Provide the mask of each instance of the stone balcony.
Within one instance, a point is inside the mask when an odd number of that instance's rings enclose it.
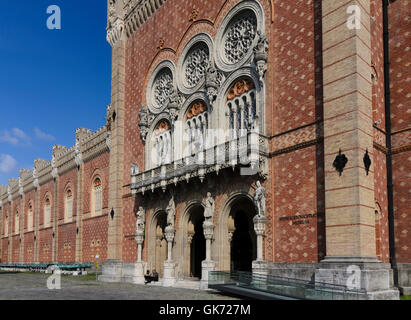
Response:
[[[267,175],[268,139],[258,133],[249,132],[249,133],[241,137],[234,139],[199,152],[191,156],[179,159],[144,172],[139,173],[136,165],[131,168],[131,189],[133,194],[143,194],[147,191],[154,191],[161,188],[164,192],[169,185],[176,185],[181,182],[185,182],[189,183],[191,179],[198,178],[202,183],[208,174],[214,173],[218,174],[220,170],[232,167],[233,171],[238,166],[241,175],[261,175],[264,179]]]

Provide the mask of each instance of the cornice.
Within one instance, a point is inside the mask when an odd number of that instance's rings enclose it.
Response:
[[[152,15],[168,0],[127,0],[124,9],[124,19],[125,31],[128,38],[145,23],[151,15]]]

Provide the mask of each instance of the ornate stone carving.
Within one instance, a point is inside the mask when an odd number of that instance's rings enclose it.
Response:
[[[148,107],[142,105],[139,114],[140,123],[139,121],[140,135],[143,142],[144,143],[145,143],[148,132],[148,131],[150,125],[153,121],[155,117],[150,111]]]
[[[109,132],[107,132],[106,139],[106,145],[109,150],[110,150],[111,146],[111,133]]]
[[[109,1],[108,18],[108,27],[111,28],[114,22],[117,17],[116,15],[115,0],[111,0]]]
[[[174,230],[175,212],[176,208],[175,207],[174,197],[172,194],[168,205],[166,209],[167,215],[167,223],[166,232],[170,230]]]
[[[80,141],[79,137],[76,137],[75,148],[75,162],[78,167],[80,167],[82,163],[82,154],[80,150]]]
[[[156,78],[153,85],[153,101],[157,109],[162,109],[165,105],[174,91],[173,78],[171,72],[167,69],[163,70]]]
[[[191,119],[196,116],[204,112],[208,111],[208,109],[206,105],[204,103],[200,102],[195,102],[197,103],[194,103],[187,113],[186,118],[186,120]]]
[[[226,33],[224,41],[224,53],[225,57],[229,63],[233,64],[238,62],[244,57],[251,47],[254,40],[256,36],[257,28],[257,21],[255,16],[248,15],[244,15],[234,21],[229,27]]]
[[[212,62],[209,62],[209,67],[206,74],[206,85],[205,83],[206,90],[206,94],[210,104],[212,105],[214,101],[215,101],[218,94],[218,90],[221,85],[223,79],[223,75],[217,70]]]
[[[257,189],[255,190],[254,199],[255,204],[257,209],[257,217],[261,218],[266,216],[266,193],[265,188],[261,185],[260,181],[257,181],[256,186],[257,184]]]
[[[141,236],[142,234],[144,237],[145,225],[145,211],[143,207],[141,206],[140,205],[139,210],[136,215],[137,215],[136,228],[136,232],[137,236]]]
[[[34,166],[33,173],[33,184],[35,188],[38,188],[39,187],[39,183],[37,175],[37,171],[35,167]]]
[[[268,41],[265,35],[259,31],[257,32],[258,36],[258,40],[257,45],[253,48],[254,54],[254,59],[256,66],[256,70],[259,76],[260,85],[263,86],[264,82],[264,77],[267,70],[268,52],[269,48]]]
[[[52,158],[51,163],[52,169],[51,174],[54,179],[56,179],[58,174],[57,172],[56,161],[54,154],[53,156],[52,154]]]
[[[193,22],[197,20],[199,13],[199,9],[195,8],[193,8],[191,12],[191,14],[189,20],[191,22]]]
[[[254,83],[251,80],[247,79],[242,79],[238,81],[229,89],[227,96],[227,101],[228,101],[240,96],[245,93],[249,91],[254,89],[255,87]]]
[[[210,192],[207,193],[207,198],[206,198],[204,214],[205,220],[204,224],[208,223],[209,224],[213,225],[214,214],[215,210],[215,202],[213,198],[212,197]]]
[[[168,111],[172,120],[173,121],[177,120],[178,116],[178,113],[181,108],[183,97],[178,93],[176,89],[173,88],[171,94],[169,98]]]
[[[18,181],[19,191],[19,195],[22,196],[23,196],[24,191],[23,190],[21,178],[19,178]]]
[[[131,167],[130,171],[131,175],[131,176],[135,176],[135,175],[139,174],[139,166],[136,164],[132,164]]]
[[[185,78],[186,85],[191,88],[197,85],[205,76],[207,70],[209,66],[209,51],[207,45],[201,45],[193,49],[188,55],[184,66]]]
[[[8,197],[9,198],[7,198],[10,203],[12,202],[12,198],[11,189],[9,185],[7,189]]]

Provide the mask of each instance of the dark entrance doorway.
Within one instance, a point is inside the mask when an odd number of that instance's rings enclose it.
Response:
[[[201,279],[202,262],[206,257],[206,243],[203,230],[204,215],[203,213],[204,209],[202,207],[198,207],[192,212],[190,220],[194,226],[194,233],[190,247],[190,276]]]
[[[243,271],[252,272],[252,261],[256,260],[256,236],[252,220],[255,214],[255,209],[252,203],[246,199],[242,201],[235,207],[233,207],[232,214],[234,221],[235,231],[234,231],[231,243],[231,271]]]

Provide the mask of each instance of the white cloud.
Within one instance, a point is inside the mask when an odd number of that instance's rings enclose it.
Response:
[[[21,139],[22,140],[26,141],[30,141],[30,139],[24,132],[24,131],[18,128],[13,128],[12,131],[14,135],[15,136]]]
[[[7,154],[1,154],[0,157],[0,173],[10,173],[16,169],[17,167],[17,161],[11,156]]]
[[[19,139],[11,135],[9,131],[6,130],[0,137],[0,141],[6,142],[15,145],[17,145],[19,141]]]
[[[0,137],[0,141],[6,142],[12,144],[12,145],[16,145],[20,143],[25,144],[30,144],[30,137],[26,135],[24,131],[18,128],[12,128],[11,132],[7,130],[6,129]]]
[[[54,141],[55,139],[55,137],[42,131],[38,128],[37,127],[33,129],[37,138],[42,140],[49,141]]]

